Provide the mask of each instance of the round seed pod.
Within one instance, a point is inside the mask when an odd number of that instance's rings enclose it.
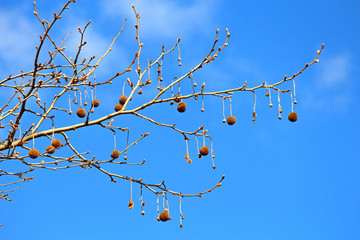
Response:
[[[178,112],[182,113],[186,111],[186,103],[184,102],[179,102],[179,103],[177,107]]]
[[[142,206],[146,206],[144,205],[147,203],[143,202],[141,204]]]
[[[142,211],[141,214],[144,215],[145,215],[145,211]]]
[[[84,118],[86,116],[86,112],[84,108],[79,108],[76,113],[79,118]]]
[[[201,147],[199,151],[202,156],[204,156],[208,155],[210,150],[209,149],[207,146],[202,146],[204,147]]]
[[[233,116],[229,116],[227,119],[227,121],[228,125],[232,125],[235,124],[236,120],[237,119]]]
[[[129,200],[128,203],[128,208],[131,209],[134,207],[134,204],[132,200]]]
[[[46,147],[46,152],[50,154],[53,154],[55,152],[56,148],[54,146],[50,145]]]
[[[120,152],[118,150],[114,149],[111,153],[111,158],[116,159],[120,156]]]
[[[38,150],[34,148],[35,149],[31,149],[29,152],[29,154],[30,158],[35,159],[40,155]]]
[[[289,121],[294,122],[296,122],[298,118],[298,117],[297,113],[293,112],[289,113],[288,117]]]
[[[159,214],[159,219],[164,222],[169,221],[167,220],[171,220],[171,218],[166,208],[164,211]]]
[[[61,141],[58,139],[54,139],[51,143],[51,145],[55,148],[60,148],[62,145]]]
[[[189,157],[187,160],[187,163],[191,163],[192,161]]]
[[[174,95],[175,99],[174,101],[178,103],[182,101],[182,99],[177,98],[181,96],[179,94],[175,94],[177,95]]]
[[[121,96],[119,99],[119,103],[122,105],[124,105],[128,98],[125,96]]]
[[[91,105],[94,107],[98,107],[100,103],[99,100],[95,99],[91,101]]]
[[[116,112],[120,111],[123,107],[121,104],[116,104],[114,108],[114,109]]]

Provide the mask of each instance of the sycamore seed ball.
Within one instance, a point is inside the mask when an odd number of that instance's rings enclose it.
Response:
[[[129,200],[128,203],[128,208],[131,209],[134,207],[134,204],[132,200]]]
[[[182,100],[177,97],[181,97],[179,96],[181,95],[177,94],[175,96],[174,94],[175,100],[174,101],[178,103],[182,101]]]
[[[30,158],[35,159],[40,155],[38,150],[34,148],[35,149],[31,149],[29,152],[29,154]]]
[[[171,220],[171,218],[166,208],[164,211],[160,213],[159,218],[161,221],[165,222],[169,220]]]
[[[99,100],[95,99],[91,101],[91,105],[94,107],[98,107],[100,103]]]
[[[119,99],[119,103],[122,105],[124,105],[127,100],[127,97],[125,96],[121,96]]]
[[[120,152],[118,150],[114,149],[111,153],[111,158],[116,159],[120,156]]]
[[[229,116],[227,119],[227,121],[228,125],[232,125],[235,124],[236,120],[237,119],[233,116]]]
[[[181,113],[185,112],[186,110],[186,103],[184,102],[179,102],[178,107],[177,105],[177,110]]]
[[[84,118],[86,116],[86,112],[84,108],[79,108],[76,113],[79,118]]]
[[[289,113],[288,117],[289,121],[294,122],[296,122],[298,118],[298,117],[297,113],[293,112]]]
[[[56,148],[54,146],[50,145],[46,147],[46,152],[50,154],[53,154],[55,152]]]
[[[60,148],[62,145],[61,141],[58,139],[54,139],[51,143],[52,146],[56,148]]]
[[[209,149],[207,146],[204,146],[200,148],[200,151],[199,151],[202,156],[204,156],[208,155],[210,150]]]
[[[114,109],[115,109],[116,112],[120,111],[123,107],[121,104],[116,104]]]

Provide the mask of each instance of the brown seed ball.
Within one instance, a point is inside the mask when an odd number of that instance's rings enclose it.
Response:
[[[116,112],[120,111],[123,107],[121,104],[116,104],[114,108],[114,109]]]
[[[181,95],[177,94],[175,96],[174,94],[175,100],[174,101],[178,103],[182,101],[182,100],[177,97],[181,97],[179,96]]]
[[[164,211],[160,213],[159,218],[161,221],[165,222],[172,219],[171,218],[169,215],[169,214],[167,210],[164,210]]]
[[[114,149],[111,153],[111,158],[116,159],[120,156],[120,152],[118,150]]]
[[[91,101],[91,105],[94,107],[98,107],[100,103],[99,100],[95,99]]]
[[[84,118],[86,116],[86,112],[85,109],[81,108],[79,108],[76,113],[79,118]]]
[[[177,107],[178,112],[182,113],[186,111],[186,103],[184,102],[180,102]]]
[[[232,125],[235,124],[236,120],[237,119],[233,116],[229,116],[227,119],[227,121],[228,125]]]
[[[142,202],[141,205],[144,206],[147,204],[144,202]]]
[[[61,141],[58,139],[54,139],[51,143],[52,146],[56,148],[60,148],[62,145]]]
[[[55,152],[56,148],[54,146],[50,145],[46,147],[46,152],[50,154],[53,154]]]
[[[128,208],[131,209],[134,207],[134,204],[132,200],[129,200],[128,203]]]
[[[34,148],[35,149],[31,149],[29,152],[29,154],[30,158],[35,159],[40,155],[38,150]]]
[[[122,105],[124,105],[128,98],[125,96],[121,96],[119,99],[119,103]]]
[[[190,159],[191,158],[187,159],[187,163],[191,163],[193,161]]]
[[[293,112],[289,113],[288,117],[289,121],[294,122],[296,122],[298,118],[298,117],[297,113]]]
[[[142,211],[141,214],[144,215],[145,215],[145,211]]]
[[[207,146],[204,146],[200,148],[200,151],[199,151],[202,156],[204,156],[208,155],[210,150],[209,149]]]

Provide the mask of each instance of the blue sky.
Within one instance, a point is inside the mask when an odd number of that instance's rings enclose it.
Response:
[[[164,60],[164,75],[169,79],[179,76],[200,62],[211,48],[216,28],[220,28],[219,41],[224,41],[227,27],[231,34],[229,44],[214,62],[194,74],[194,79],[200,84],[205,81],[208,91],[239,87],[247,80],[249,88],[265,82],[274,83],[297,72],[308,62],[312,61],[323,43],[325,48],[320,57],[320,62],[313,65],[296,78],[296,91],[298,104],[294,106],[300,120],[292,124],[285,118],[291,110],[290,95],[282,94],[281,101],[284,112],[283,119],[279,121],[276,107],[270,108],[264,89],[257,92],[257,121],[252,123],[253,94],[244,92],[236,93],[232,101],[232,110],[238,121],[232,127],[222,123],[222,103],[219,98],[205,97],[205,112],[200,112],[201,101],[188,100],[188,110],[181,114],[167,104],[159,105],[142,113],[155,119],[191,131],[204,124],[214,140],[216,170],[212,170],[210,157],[196,158],[196,143],[194,139],[188,141],[192,164],[187,164],[183,157],[186,147],[182,135],[134,117],[114,119],[118,126],[131,128],[130,140],[134,142],[141,133],[151,133],[127,153],[129,161],[138,162],[146,158],[146,165],[140,166],[107,167],[113,172],[155,183],[165,180],[168,188],[183,192],[196,193],[211,187],[225,174],[224,185],[202,198],[184,198],[182,204],[182,211],[185,216],[183,229],[179,228],[179,202],[177,197],[169,196],[171,221],[164,223],[156,221],[156,197],[148,191],[144,191],[145,215],[140,215],[139,186],[133,185],[134,208],[130,210],[126,207],[130,196],[130,185],[128,181],[110,182],[108,177],[92,169],[73,169],[54,172],[40,169],[33,173],[34,179],[11,194],[12,202],[0,201],[0,224],[0,239],[185,239],[328,239],[360,239],[360,189],[358,184],[360,179],[359,101],[360,29],[360,1],[168,1],[162,0],[144,1],[96,0],[73,3],[51,32],[58,42],[70,31],[71,35],[65,43],[69,55],[73,54],[79,39],[77,27],[83,27],[90,18],[92,22],[85,37],[88,43],[83,56],[101,56],[121,27],[125,17],[129,19],[123,33],[97,72],[97,79],[108,78],[128,64],[136,49],[134,25],[135,19],[131,6],[132,2],[140,15],[140,39],[144,43],[142,65],[149,59],[154,59],[160,54],[162,42],[169,48],[181,36],[182,67],[178,68],[175,53]],[[34,46],[43,31],[33,14],[32,1],[1,1],[0,8],[0,79],[21,70],[30,70],[33,64]],[[70,133],[73,143],[82,151],[90,151],[99,158],[108,156],[113,147],[113,134],[97,127]],[[102,104],[96,116],[111,112],[121,92],[122,82],[126,77],[135,78],[130,74],[109,87],[97,88],[97,94]],[[48,19],[65,1],[43,1],[37,1],[39,15]],[[58,116],[57,127],[78,122],[77,117]],[[120,132],[117,136],[117,145],[124,148],[126,135]],[[156,92],[150,90],[140,97],[147,100]],[[40,92],[42,99],[50,98],[52,94]],[[1,89],[1,104],[8,93]],[[285,83],[282,89],[292,88],[292,83]],[[224,111],[229,114],[228,101]],[[139,97],[131,106],[141,102]],[[39,147],[47,144],[39,140]],[[6,132],[0,132],[2,140]]]

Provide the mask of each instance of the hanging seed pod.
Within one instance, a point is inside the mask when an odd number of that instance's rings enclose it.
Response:
[[[53,154],[55,152],[56,148],[54,146],[50,145],[46,147],[46,152],[50,154]]]
[[[145,215],[145,211],[142,211],[141,214],[144,215]]]
[[[118,150],[114,149],[111,153],[111,158],[116,159],[120,156],[120,152]]]
[[[189,157],[187,160],[187,163],[191,163],[192,161]]]
[[[145,202],[142,202],[141,205],[144,206],[145,206]]]
[[[184,102],[179,102],[179,103],[177,107],[178,112],[182,113],[186,111],[186,103]]]
[[[79,108],[76,113],[79,118],[84,118],[86,116],[86,112],[84,108]]]
[[[202,156],[204,156],[208,155],[210,151],[208,147],[206,146],[202,146],[204,147],[201,147],[199,151]]]
[[[100,103],[99,100],[95,99],[91,101],[91,105],[94,107],[98,107]]]
[[[40,155],[38,150],[34,148],[30,150],[29,153],[30,158],[35,159]]]
[[[114,109],[116,112],[120,111],[123,107],[121,104],[116,104],[114,108]]]
[[[289,121],[294,122],[296,122],[298,118],[298,116],[296,112],[292,112],[290,113],[289,113],[288,117]]]
[[[182,99],[177,98],[181,96],[178,94],[177,94],[173,96],[175,97],[174,101],[178,103],[182,101]]]
[[[167,220],[171,220],[171,218],[168,212],[168,209],[164,209],[164,211],[159,214],[159,219],[164,222],[169,221]]]
[[[54,139],[53,141],[52,139],[51,145],[55,148],[60,148],[62,145],[61,141],[58,139]]]
[[[119,103],[122,105],[124,105],[126,102],[128,98],[125,96],[121,96],[119,99]]]
[[[233,116],[229,116],[227,119],[227,121],[228,125],[232,125],[235,124],[236,120],[237,119]]]
[[[134,207],[134,204],[132,200],[129,200],[128,203],[128,208],[131,209]]]

